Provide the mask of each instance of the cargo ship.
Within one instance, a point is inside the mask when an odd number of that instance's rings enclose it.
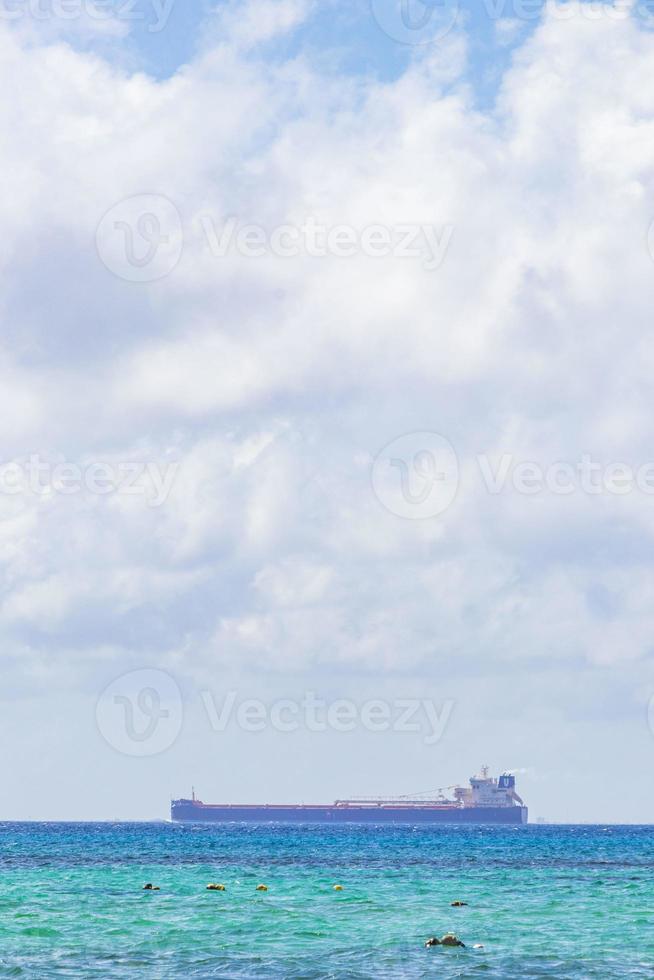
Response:
[[[239,822],[262,823],[314,823],[327,824],[354,823],[377,824],[497,824],[523,825],[527,823],[528,809],[515,791],[515,774],[506,771],[497,778],[488,776],[488,767],[483,767],[480,774],[470,778],[468,787],[454,786],[445,788],[452,791],[452,799],[445,796],[443,789],[412,795],[408,797],[350,799],[338,800],[331,804],[208,804],[197,799],[193,789],[192,799],[179,799],[171,801],[171,820],[178,822],[216,823]]]

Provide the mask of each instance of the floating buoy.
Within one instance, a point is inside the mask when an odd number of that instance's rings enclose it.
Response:
[[[439,946],[437,945],[465,947],[465,943],[461,942],[456,935],[452,933],[447,933],[440,939],[433,937],[429,938],[425,943],[425,947]]]
[[[151,883],[148,883],[143,886],[143,890],[151,890],[149,891],[156,890],[160,890],[159,886],[155,886]]]
[[[211,883],[206,886],[207,890],[224,891],[226,890],[226,886],[221,883]]]
[[[343,890],[343,886],[339,884],[334,884],[333,886],[333,890],[337,891],[341,891]]]
[[[463,901],[457,900],[456,900],[451,903],[452,908],[453,907],[463,907],[468,905],[468,903]]]
[[[256,890],[262,892],[268,891],[268,887],[264,884],[260,884],[256,886]]]

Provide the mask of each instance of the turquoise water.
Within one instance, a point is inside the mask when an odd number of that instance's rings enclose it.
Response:
[[[194,826],[159,824],[18,825],[0,824],[0,977],[151,978],[419,978],[573,978],[652,977],[654,970],[654,827],[433,828]],[[468,948],[423,948],[426,937],[455,930]],[[206,892],[209,881],[225,882],[226,892]],[[145,881],[161,886],[159,892],[143,892]],[[468,908],[451,908],[455,899],[469,902]],[[268,893],[256,892],[257,883],[268,884]]]

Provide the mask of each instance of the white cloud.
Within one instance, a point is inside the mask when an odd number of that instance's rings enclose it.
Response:
[[[256,3],[228,10],[229,31],[168,82],[126,72],[64,46],[34,47],[6,28],[0,35],[0,79],[7,98],[0,119],[4,187],[0,265],[3,287],[6,445],[15,456],[43,449],[84,458],[133,454],[137,445],[183,464],[170,499],[158,510],[122,498],[22,502],[0,531],[6,597],[0,615],[10,649],[37,649],[32,632],[46,629],[53,658],[76,645],[88,651],[139,647],[146,631],[152,650],[193,650],[190,664],[245,659],[277,668],[322,663],[377,670],[438,669],[490,671],[512,659],[607,663],[648,656],[651,574],[647,566],[651,502],[647,495],[593,499],[492,497],[480,487],[474,464],[476,454],[511,452],[523,460],[566,460],[588,452],[637,464],[650,459],[648,397],[654,266],[645,241],[654,210],[654,89],[651,84],[653,38],[631,21],[548,18],[517,52],[493,110],[479,111],[461,68],[462,40],[453,35],[442,50],[445,72],[429,51],[394,82],[330,78],[304,58],[259,62],[250,47],[294,28],[307,11],[302,3]],[[451,223],[454,235],[441,267],[429,273],[415,258],[215,257],[203,238],[198,216],[209,213],[218,227],[232,215],[270,230],[314,216],[328,227]],[[464,476],[457,501],[441,518],[425,522],[404,521],[381,508],[370,487],[369,464],[383,445],[412,429],[442,431],[458,450]],[[172,274],[152,284],[123,282],[103,266],[93,248],[96,225],[114,203],[134,194],[165,194],[182,216],[186,247]],[[106,639],[83,613],[101,607],[117,633]]]
[[[225,36],[230,43],[249,48],[259,43],[266,42],[295,29],[307,18],[311,5],[311,0],[250,0],[246,3],[232,1],[217,8],[216,15],[219,27],[218,36]]]

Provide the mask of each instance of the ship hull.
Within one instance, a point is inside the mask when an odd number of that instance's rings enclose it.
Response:
[[[368,806],[241,805],[208,805],[193,801],[173,801],[171,808],[171,819],[176,822],[211,823],[236,823],[337,824],[353,823],[364,824],[456,824],[522,825],[527,823],[528,811],[524,806],[495,807],[487,806],[482,807],[394,806],[390,805]]]

